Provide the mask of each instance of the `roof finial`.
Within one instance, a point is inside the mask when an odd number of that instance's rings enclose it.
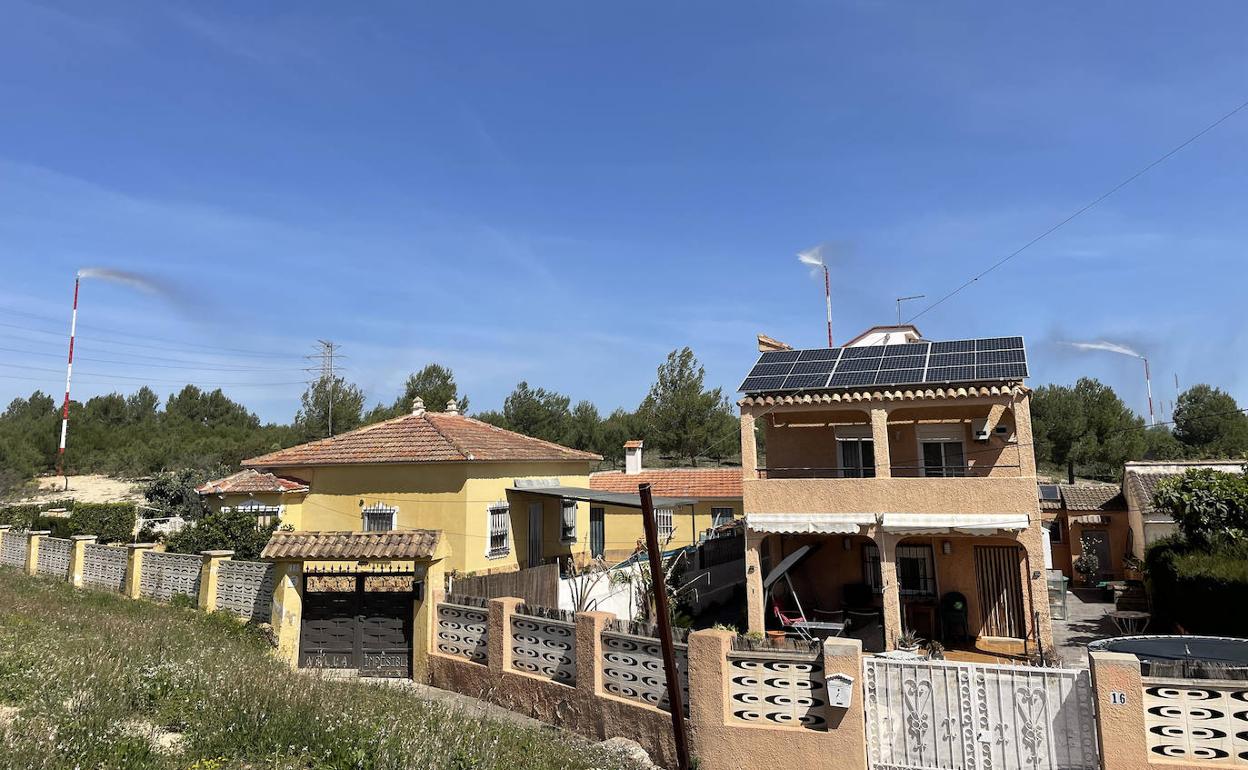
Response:
[[[419,416],[423,415],[426,410],[423,398],[416,396],[412,402],[412,415]]]
[[[456,398],[452,398],[448,400],[446,407],[446,414],[457,415],[459,414],[459,409]]]

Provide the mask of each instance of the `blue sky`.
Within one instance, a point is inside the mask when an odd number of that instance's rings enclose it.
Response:
[[[995,4],[858,2],[786,3],[182,3],[4,3],[0,49],[0,398],[60,388],[73,271],[95,265],[142,272],[169,289],[164,297],[98,281],[83,283],[75,398],[150,381],[163,394],[184,380],[217,384],[271,421],[292,418],[315,339],[341,343],[349,376],[375,401],[391,401],[407,373],[433,360],[452,366],[474,409],[497,408],[518,379],[594,401],[602,410],[638,404],[667,350],[688,344],[705,364],[710,381],[732,391],[753,361],[756,332],[811,347],[823,339],[821,282],[796,262],[797,250],[829,241],[837,338],[895,318],[893,297],[923,293],[934,300],[1248,98],[1243,3],[1059,3],[1016,9]],[[1139,363],[1120,356],[1075,353],[1057,341],[1113,339],[1151,356],[1158,400],[1173,399],[1173,379],[1214,382],[1248,402],[1248,327],[1244,320],[1248,110],[1084,216],[920,319],[930,339],[1023,333],[1030,347],[1034,385],[1099,376],[1141,411],[1146,407]]]

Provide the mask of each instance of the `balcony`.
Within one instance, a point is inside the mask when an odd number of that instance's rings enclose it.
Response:
[[[847,477],[830,474],[841,471],[829,468],[826,475],[814,475],[820,469],[760,469],[757,479],[746,479],[742,486],[746,512],[771,513],[981,513],[991,514],[1014,513],[1032,513],[1037,506],[1035,478],[1021,475],[1016,467],[1014,475],[960,475],[937,477]],[[992,470],[997,473],[1006,469],[996,466]],[[791,474],[777,478],[776,472]],[[809,471],[810,475],[795,475]]]

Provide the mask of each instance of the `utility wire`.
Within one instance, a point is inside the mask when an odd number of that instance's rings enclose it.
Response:
[[[283,368],[240,367],[189,366],[183,365],[139,362],[79,356],[75,360],[122,365],[138,368],[156,368],[179,369],[198,371],[243,372],[285,372],[308,371],[308,369],[299,367]],[[30,355],[63,359],[65,354],[0,347],[0,351]]]
[[[1248,107],[1247,100],[1203,128],[1199,131],[1114,186],[1104,193],[1078,209],[1059,222],[1030,240],[1019,248],[999,260],[909,318],[907,323],[911,323],[1005,264],[1037,243],[1096,206],[1164,162],[1220,125]]]
[[[162,379],[121,375],[106,373],[83,372],[78,376],[101,378],[108,380],[129,380],[141,383],[153,382],[162,383],[226,386],[239,385],[258,385],[262,383],[216,382],[204,382],[181,379]],[[6,363],[5,367],[42,372],[61,373],[61,370],[52,368]],[[276,386],[280,385],[309,384],[305,379],[291,382],[269,383],[264,384]]]

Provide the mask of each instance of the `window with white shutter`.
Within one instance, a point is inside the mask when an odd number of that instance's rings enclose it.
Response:
[[[507,555],[510,551],[509,525],[510,521],[509,503],[499,502],[489,507],[488,512],[489,539],[487,549],[487,557],[496,558]]]
[[[561,542],[566,543],[575,542],[577,538],[576,521],[577,511],[577,502],[574,500],[563,500],[561,512]]]
[[[673,510],[669,508],[662,508],[655,511],[656,520],[658,527],[658,537],[661,545],[669,540],[672,536],[674,531],[673,514]]]

